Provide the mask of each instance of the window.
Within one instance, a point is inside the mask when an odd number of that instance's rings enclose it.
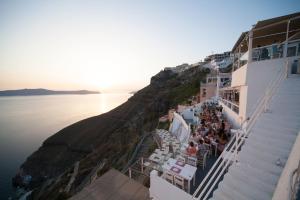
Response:
[[[202,89],[202,97],[206,97],[206,89],[204,89],[206,88]]]
[[[235,91],[234,94],[234,101],[237,103],[239,103],[239,91]]]
[[[291,57],[296,56],[296,47],[298,46],[290,46],[292,47],[288,47],[287,52],[287,57]]]

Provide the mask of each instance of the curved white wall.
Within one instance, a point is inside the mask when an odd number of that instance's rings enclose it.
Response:
[[[300,146],[300,133],[299,131],[298,136],[294,144],[291,152],[285,166],[283,171],[278,182],[272,199],[275,200],[289,199],[290,193],[290,181],[292,172],[298,167],[298,164],[300,156],[300,150],[299,152]]]

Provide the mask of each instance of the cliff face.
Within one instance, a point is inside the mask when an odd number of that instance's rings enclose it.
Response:
[[[87,175],[100,161],[105,160],[107,168],[112,167],[120,169],[125,165],[139,139],[144,132],[153,130],[156,126],[158,121],[158,117],[166,113],[170,107],[174,107],[179,103],[196,94],[199,90],[199,84],[201,79],[205,76],[206,72],[199,68],[192,68],[180,74],[175,74],[170,71],[161,71],[151,79],[151,84],[137,92],[125,103],[107,113],[80,121],[65,128],[47,139],[39,149],[31,155],[21,167],[25,174],[29,174],[34,178],[30,187],[35,187],[40,186],[42,182],[48,181],[70,169],[76,161],[80,161],[79,172],[72,191],[76,191],[76,188]],[[49,190],[47,195],[39,194],[49,199],[50,195],[53,190]]]

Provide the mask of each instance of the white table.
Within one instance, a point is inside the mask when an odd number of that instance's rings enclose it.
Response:
[[[164,157],[162,155],[155,153],[154,153],[150,155],[149,160],[155,163],[159,164],[161,161],[162,163],[162,161]]]
[[[186,164],[182,167],[182,166],[176,164],[177,160],[172,158],[169,158],[167,162],[166,161],[162,167],[164,171],[169,171],[173,173],[173,174],[177,174],[176,173],[171,170],[172,167],[175,167],[181,169],[181,170],[178,174],[180,176],[183,178],[188,181],[188,193],[190,193],[190,183],[192,179],[194,180],[193,184],[195,184],[195,177],[197,169],[196,167]]]

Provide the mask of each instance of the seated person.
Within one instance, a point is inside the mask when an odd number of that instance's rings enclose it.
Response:
[[[201,119],[201,124],[203,127],[205,123],[205,119]]]
[[[228,141],[228,138],[226,134],[224,133],[222,133],[218,138],[217,140],[218,144],[218,150],[221,152],[224,150],[225,146]]]
[[[207,137],[209,140],[216,138],[215,137],[215,132],[212,128],[212,130],[208,132]]]
[[[196,156],[197,150],[197,149],[194,144],[193,142],[190,142],[188,147],[187,147],[186,151],[189,156]]]
[[[204,136],[205,134],[205,132],[206,130],[204,125],[203,124],[199,130],[198,128],[200,135]]]
[[[204,141],[202,140],[199,141],[198,150],[198,155],[201,154],[199,155],[204,155],[204,154],[207,150],[206,146],[204,145]]]
[[[201,135],[199,135],[195,133],[193,133],[191,139],[197,143],[198,143],[200,139],[202,139]]]

